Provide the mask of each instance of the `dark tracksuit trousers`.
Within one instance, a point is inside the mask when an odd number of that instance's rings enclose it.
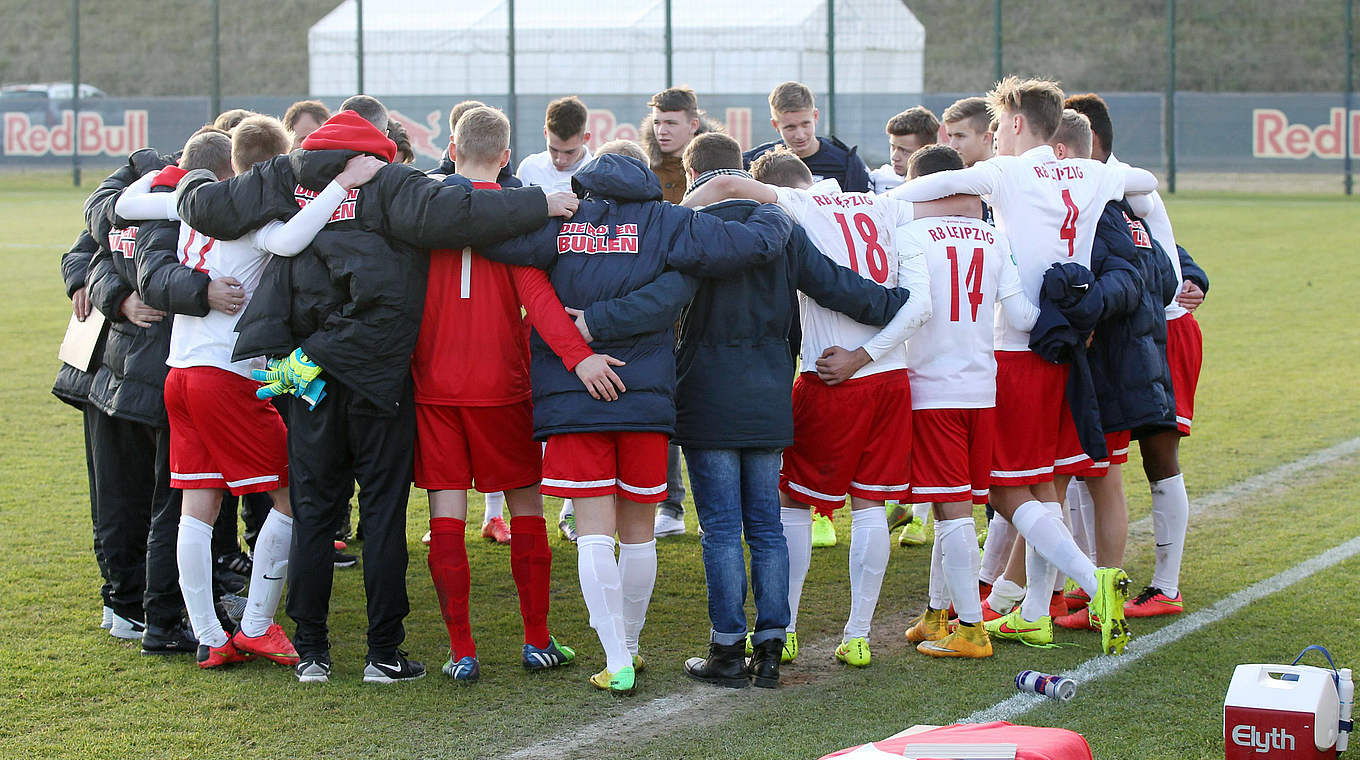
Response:
[[[169,628],[181,620],[183,608],[176,561],[176,544],[181,507],[181,492],[169,486],[169,428],[160,428],[99,413],[90,417],[98,492],[96,496],[101,547],[110,576],[110,605],[118,615]]]
[[[86,403],[82,408],[85,450],[90,501],[94,554],[103,582],[100,592],[103,605],[112,608],[114,587],[104,552],[101,532],[98,499],[99,490],[94,450],[94,443],[97,433],[98,417],[104,415],[101,411]]]
[[[329,652],[327,619],[333,579],[333,542],[339,508],[348,504],[341,496],[352,486],[347,474],[352,471],[359,486],[359,511],[364,530],[362,561],[367,602],[369,655],[389,657],[404,640],[403,620],[410,611],[405,582],[408,562],[406,539],[406,508],[412,479],[415,423],[413,396],[409,381],[396,415],[385,415],[340,382],[327,376],[327,396],[313,411],[300,404],[292,405],[288,441],[291,503],[294,514],[293,546],[290,555],[287,612],[297,625],[293,643],[302,657]]]

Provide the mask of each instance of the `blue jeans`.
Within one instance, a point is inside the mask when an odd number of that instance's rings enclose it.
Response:
[[[704,532],[701,542],[708,592],[708,607],[712,625],[711,642],[731,645],[743,641],[747,631],[745,610],[746,570],[742,544],[743,530],[751,558],[750,576],[756,610],[756,619],[752,642],[757,644],[772,638],[782,639],[790,617],[788,602],[789,560],[780,517],[778,485],[781,456],[780,449],[683,449],[689,470],[690,483],[699,522]]]

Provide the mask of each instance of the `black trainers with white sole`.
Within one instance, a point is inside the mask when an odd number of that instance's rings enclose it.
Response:
[[[300,683],[328,683],[331,667],[331,662],[329,656],[325,655],[303,655],[295,667],[295,674]]]
[[[148,625],[142,639],[141,653],[145,655],[162,655],[197,654],[199,642],[188,625],[181,621],[171,626]]]
[[[141,639],[144,634],[145,626],[142,621],[126,617],[113,613],[109,630],[109,634],[116,638],[126,640],[134,640]]]
[[[391,683],[419,679],[425,675],[425,668],[421,662],[408,659],[405,652],[398,649],[394,654],[379,657],[371,654],[366,658],[366,665],[363,677],[364,683]]]

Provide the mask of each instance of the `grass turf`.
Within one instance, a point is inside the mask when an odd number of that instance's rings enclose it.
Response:
[[[10,559],[0,568],[0,756],[49,757],[489,757],[560,735],[666,695],[695,693],[678,664],[705,646],[707,625],[698,539],[692,535],[660,542],[660,573],[642,645],[650,665],[635,696],[621,701],[592,690],[583,679],[604,664],[576,586],[573,547],[555,542],[553,632],[580,652],[575,666],[546,674],[528,675],[519,668],[519,622],[506,549],[472,541],[473,613],[483,667],[482,683],[465,689],[436,673],[421,682],[387,687],[361,686],[364,622],[360,571],[338,571],[332,610],[335,680],[322,688],[302,688],[286,669],[255,662],[224,673],[201,673],[186,659],[145,658],[98,629],[97,571],[92,560],[79,414],[48,395],[58,343],[69,312],[57,275],[58,257],[77,236],[83,192],[49,176],[0,179],[0,221],[8,231],[0,247],[8,294],[0,309],[0,532]],[[1180,240],[1209,271],[1214,288],[1199,316],[1207,341],[1195,432],[1181,460],[1193,498],[1356,435],[1360,406],[1350,389],[1358,332],[1346,294],[1358,257],[1344,230],[1357,209],[1353,200],[1190,194],[1171,201]],[[924,603],[928,551],[895,547],[876,621],[874,666],[844,671],[829,658],[846,611],[848,520],[840,520],[841,545],[816,551],[799,618],[804,652],[777,694],[754,690],[725,696],[662,727],[633,732],[625,720],[605,743],[565,755],[651,757],[807,757],[890,734],[917,722],[950,722],[1010,695],[1009,679],[1023,667],[1057,672],[1096,653],[1094,634],[1059,634],[1079,646],[1043,652],[1002,643],[989,662],[928,662],[901,643],[902,623]],[[1083,731],[1100,757],[1144,756],[1211,757],[1222,750],[1218,710],[1233,664],[1289,658],[1306,643],[1325,643],[1345,664],[1354,664],[1353,609],[1340,604],[1335,589],[1360,566],[1352,559],[1189,637],[1108,680],[1084,686],[1075,702],[1036,709],[1022,720]],[[1184,586],[1192,610],[1355,535],[1358,464],[1353,459],[1313,473],[1294,486],[1248,499],[1192,523]],[[409,524],[411,604],[407,648],[435,670],[447,646],[417,537],[425,530],[423,495],[412,495]],[[1133,520],[1146,515],[1149,501],[1135,451],[1124,477]],[[1137,544],[1127,554],[1136,584],[1151,573],[1151,547]],[[1135,633],[1165,624],[1157,620],[1139,624]]]

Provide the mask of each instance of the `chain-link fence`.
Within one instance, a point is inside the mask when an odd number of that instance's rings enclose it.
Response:
[[[1211,186],[1350,191],[1350,161],[1360,150],[1360,114],[1353,106],[1353,0],[1286,0],[1269,4],[1242,0],[1129,0],[1118,4],[936,0],[488,0],[484,2],[321,0],[159,0],[129,14],[124,4],[82,2],[39,4],[0,0],[10,22],[0,33],[4,141],[0,167],[106,165],[131,149],[151,145],[168,151],[223,108],[240,107],[280,115],[293,100],[315,96],[334,108],[346,95],[364,91],[382,97],[406,127],[422,165],[434,165],[448,140],[447,112],[454,103],[470,97],[503,108],[513,120],[515,157],[542,149],[541,113],[551,98],[578,93],[590,108],[593,144],[618,137],[637,138],[650,94],[673,84],[694,87],[706,111],[746,147],[778,138],[768,121],[767,94],[787,79],[805,82],[817,95],[821,134],[835,134],[874,167],[887,160],[886,120],[918,103],[938,114],[957,98],[984,92],[1002,72],[1058,78],[1069,92],[1099,91],[1111,105],[1120,157],[1164,173],[1169,188]],[[73,78],[85,83],[77,101],[70,97]]]

